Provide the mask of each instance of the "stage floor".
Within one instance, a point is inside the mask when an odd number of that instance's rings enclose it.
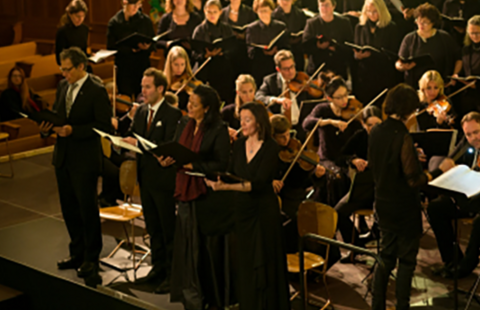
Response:
[[[67,256],[69,238],[61,215],[55,177],[50,153],[29,158],[14,161],[15,178],[11,179],[0,178],[0,256],[77,284],[85,285],[83,279],[78,278],[74,270],[59,271],[56,267],[56,261]],[[371,295],[363,298],[367,291],[366,283],[360,283],[369,272],[369,267],[373,262],[368,260],[366,264],[337,264],[330,269],[327,280],[335,309],[370,309]],[[430,267],[441,262],[433,234],[430,229],[422,239],[412,291],[412,304],[431,304],[429,300],[447,293],[452,287],[453,281],[432,276]],[[136,286],[125,282],[121,275],[116,283],[107,285],[112,289],[116,289],[164,309],[172,310],[183,309],[180,303],[169,303],[169,295],[158,295],[151,293],[152,288]],[[104,244],[102,257],[106,256],[116,245],[115,230],[110,225],[104,225]],[[106,285],[121,273],[102,265],[103,284]],[[309,292],[321,297],[326,295],[322,284],[309,282]],[[471,226],[460,224],[461,228],[460,240],[463,248],[467,244]],[[459,281],[459,287],[467,291],[476,279],[475,274]],[[390,284],[388,298],[392,306],[394,300],[395,282],[392,277]],[[7,170],[6,164],[0,164],[0,173]],[[148,267],[139,271],[139,275],[147,273]],[[428,229],[428,223],[424,222],[424,228]],[[139,222],[139,228],[144,224]],[[137,238],[140,243],[141,238]],[[296,283],[291,283],[296,287]]]

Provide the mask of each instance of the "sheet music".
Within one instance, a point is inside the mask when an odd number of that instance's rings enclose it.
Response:
[[[123,141],[122,142],[123,137],[114,136],[94,128],[93,130],[102,137],[107,139],[109,140],[115,145],[119,147],[133,151],[140,154],[144,153],[137,147]]]
[[[480,173],[472,170],[465,165],[458,165],[430,182],[429,181],[429,185],[457,192],[463,193],[469,198],[476,195],[480,193]]]
[[[404,6],[401,0],[390,0],[391,2],[397,9],[400,13],[403,13],[402,8],[403,10]]]
[[[117,53],[117,51],[107,50],[98,50],[100,51],[96,52],[94,56],[87,58],[91,61],[95,63],[97,63]]]
[[[151,150],[157,148],[157,145],[153,143],[139,135],[135,133],[134,134],[134,135],[137,139],[143,146],[146,150]]]

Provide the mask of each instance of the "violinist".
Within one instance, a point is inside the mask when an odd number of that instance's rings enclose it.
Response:
[[[157,35],[159,35],[169,31],[166,35],[157,41],[157,47],[163,48],[166,55],[171,48],[179,42],[183,48],[187,50],[190,55],[191,51],[191,48],[188,41],[192,36],[195,29],[202,21],[202,17],[195,12],[194,6],[192,0],[167,0],[165,9],[166,13],[161,18],[158,27]]]
[[[359,23],[355,28],[355,44],[362,46],[368,45],[380,50],[383,48],[390,51],[397,51],[400,44],[400,39],[396,25],[392,20],[389,12],[385,4],[384,0],[366,0],[359,19]],[[354,93],[361,102],[368,102],[384,89],[392,87],[397,84],[397,73],[394,67],[394,62],[383,53],[378,53],[371,51],[360,51],[354,50],[354,57],[358,64],[357,74],[354,85]],[[379,100],[377,106],[381,105],[382,100]]]
[[[424,3],[416,8],[414,15],[418,30],[411,32],[404,37],[398,53],[403,58],[422,56],[429,54],[433,60],[433,64],[422,64],[417,66],[416,62],[410,63],[403,63],[400,59],[395,62],[396,69],[404,73],[404,82],[414,87],[425,71],[430,70],[435,70],[439,72],[444,79],[448,76],[458,74],[462,68],[462,62],[459,48],[449,34],[443,30],[437,29],[438,25],[441,21],[441,15],[438,9],[430,3]]]
[[[431,201],[427,209],[430,220],[430,224],[435,235],[442,260],[444,264],[441,268],[434,269],[434,274],[446,278],[453,278],[454,267],[454,255],[455,249],[458,253],[458,277],[461,278],[465,277],[472,273],[479,263],[480,235],[480,197],[477,195],[468,200],[465,195],[457,194],[448,195],[444,194]],[[449,157],[458,157],[456,164],[464,164],[476,171],[480,171],[480,113],[476,112],[470,112],[462,118],[461,125],[465,138],[463,138]],[[457,246],[457,249],[453,248],[455,235],[451,220],[455,220],[455,214],[457,218],[474,218],[471,234],[466,251],[464,256],[461,249]],[[463,155],[460,153],[467,148]]]
[[[469,20],[468,22],[465,39],[465,45],[462,50],[463,70],[464,77],[473,76],[480,76],[480,15],[476,15]],[[461,96],[461,100],[460,104],[456,105],[456,111],[461,118],[470,111],[476,111],[480,112],[480,86],[477,82],[474,86],[466,90]],[[459,81],[466,84],[472,81]]]
[[[348,18],[334,13],[337,2],[336,0],[318,0],[318,5],[320,14],[317,16],[308,20],[304,30],[302,41],[305,45],[305,51],[309,58],[307,70],[307,74],[312,74],[322,63],[326,63],[325,69],[329,69],[340,75],[347,80],[347,69],[349,65],[353,60],[353,54],[349,48],[342,46],[345,41],[351,42],[353,39],[353,33],[351,24]]]
[[[298,249],[297,211],[299,206],[303,200],[305,200],[307,188],[312,186],[312,180],[322,178],[326,172],[325,168],[319,164],[313,164],[306,170],[302,169],[299,164],[295,164],[290,173],[283,183],[281,180],[290,166],[290,162],[286,162],[282,156],[284,152],[290,155],[286,158],[292,158],[294,155],[294,151],[291,147],[291,142],[295,135],[291,129],[291,124],[285,116],[281,114],[276,114],[270,117],[270,121],[272,128],[272,136],[277,143],[282,149],[279,155],[281,160],[278,177],[273,182],[273,186],[276,194],[281,198],[282,204],[282,212],[291,220],[291,224],[285,226],[285,230],[287,253],[296,253]],[[315,162],[316,157],[314,152],[312,161]]]
[[[130,97],[138,95],[141,91],[141,81],[145,70],[150,67],[150,53],[156,48],[151,44],[139,43],[137,48],[132,48],[124,46],[117,46],[116,42],[136,32],[151,37],[155,36],[151,19],[140,10],[142,4],[142,0],[122,0],[123,9],[117,12],[109,21],[107,31],[107,50],[116,50],[115,63],[118,69],[117,78],[117,84],[119,92]]]
[[[422,113],[418,113],[416,117],[418,125],[420,131],[425,131],[432,128],[437,128],[450,129],[449,121],[450,117],[447,115],[452,115],[453,111],[451,103],[444,94],[444,82],[440,74],[436,70],[431,70],[424,73],[422,77],[419,81],[419,97],[421,105],[420,112],[426,109],[426,111]]]
[[[302,141],[306,138],[306,134],[301,126],[302,122],[306,115],[300,115],[300,102],[308,98],[307,92],[302,92],[295,98],[297,94],[290,90],[286,91],[289,89],[289,82],[295,79],[297,74],[293,53],[284,49],[276,53],[274,59],[277,72],[269,75],[264,78],[261,86],[255,96],[256,99],[268,105],[271,105],[270,109],[274,114],[283,113],[283,114],[287,113],[287,118],[289,118],[294,129],[297,130],[297,137]],[[285,95],[281,97],[280,96],[283,92]]]
[[[272,13],[275,8],[275,5],[272,0],[255,0],[253,8],[259,19],[248,26],[246,30],[246,42],[248,46],[248,54],[252,62],[252,69],[251,74],[255,79],[257,86],[261,84],[264,77],[274,72],[275,70],[274,55],[280,50],[289,48],[288,36],[289,36],[287,27],[283,22],[273,19],[272,18]],[[285,32],[274,45],[270,50],[262,49],[249,44],[268,45],[273,39],[279,35],[283,30]]]
[[[358,173],[364,172],[368,166],[367,156],[369,135],[373,127],[382,122],[382,112],[377,106],[370,106],[365,109],[362,114],[362,125],[363,129],[359,129],[346,143],[341,152],[341,159],[337,161],[340,166],[346,167],[350,166]],[[373,181],[369,184],[355,184],[365,189],[360,197],[350,197],[349,193],[342,198],[335,207],[338,214],[338,219],[337,228],[340,232],[345,243],[352,243],[352,230],[354,233],[354,244],[358,246],[365,246],[365,239],[360,239],[360,235],[350,218],[353,212],[362,209],[372,209],[374,202],[374,186]]]
[[[330,170],[337,172],[342,172],[342,169],[335,164],[335,160],[340,157],[342,148],[354,133],[361,128],[361,123],[357,120],[353,120],[349,126],[346,122],[350,120],[350,115],[345,115],[347,111],[359,102],[353,98],[349,98],[348,90],[344,80],[339,76],[332,79],[326,87],[325,91],[327,102],[318,104],[305,119],[303,122],[303,129],[308,132],[312,130],[318,122],[318,153],[320,157],[320,163]],[[317,196],[321,201],[325,202],[329,205],[334,206],[347,193],[349,182],[345,176],[346,171],[343,168],[343,174],[340,173],[341,177],[333,180],[326,185],[332,187],[327,190],[318,189]],[[360,110],[361,103],[358,108],[354,108],[357,112]]]
[[[290,34],[297,34],[305,29],[307,17],[303,11],[298,7],[293,5],[294,0],[277,0],[278,5],[272,13],[272,18],[281,21],[286,25],[288,30]],[[290,42],[291,52],[293,53],[297,71],[304,71],[305,65],[304,53],[302,43],[302,35],[298,35],[296,36],[290,36]]]
[[[193,75],[193,74],[188,55],[184,48],[178,46],[174,46],[169,52],[166,59],[164,69],[165,74],[167,78],[168,84],[167,89],[175,94]],[[179,98],[179,110],[186,111],[189,95],[187,87],[184,87],[182,91],[177,94]]]
[[[255,21],[257,18],[251,7],[245,4],[240,0],[230,0],[230,4],[223,8],[220,21],[231,26],[234,34],[237,39],[237,43],[235,51],[233,51],[232,60],[232,64],[234,72],[234,76],[237,76],[241,74],[250,74],[251,70],[251,61],[248,56],[247,50],[245,28],[242,32],[234,27],[243,27]]]
[[[207,58],[212,57],[212,59],[204,69],[199,74],[199,79],[213,87],[219,94],[222,101],[228,102],[232,102],[234,93],[233,89],[234,79],[232,65],[230,59],[232,49],[224,50],[217,48],[211,51],[207,49],[204,51],[193,51],[193,57],[196,62],[197,67],[201,65]],[[222,9],[221,4],[219,0],[209,0],[204,7],[205,15],[206,19],[196,28],[193,35],[193,39],[210,43],[217,39],[227,39],[233,36],[232,28],[220,21],[220,17]]]
[[[237,133],[241,126],[239,112],[242,105],[248,102],[254,101],[255,93],[257,89],[255,81],[252,76],[246,74],[244,75],[240,75],[235,82],[236,86],[236,93],[235,102],[224,107],[221,112],[223,120],[228,124],[229,128],[229,134],[231,139],[234,140],[237,138]]]

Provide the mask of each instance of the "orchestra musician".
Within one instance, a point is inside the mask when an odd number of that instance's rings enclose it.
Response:
[[[62,213],[70,238],[69,250],[70,256],[56,263],[59,269],[77,269],[77,277],[86,278],[88,284],[95,286],[101,283],[101,279],[98,275],[98,265],[99,257],[102,247],[102,239],[100,219],[97,203],[97,183],[102,167],[102,154],[100,138],[92,129],[95,128],[105,132],[112,132],[111,120],[112,111],[107,92],[99,79],[87,73],[86,68],[88,60],[84,52],[77,47],[72,47],[60,53],[62,75],[66,78],[59,83],[53,110],[66,119],[68,123],[61,127],[48,123],[42,122],[39,127],[44,137],[56,132],[57,136],[53,157]]]
[[[120,47],[117,42],[134,33],[139,33],[149,37],[153,37],[154,33],[151,19],[140,10],[142,4],[142,0],[121,0],[123,8],[114,15],[109,21],[107,31],[107,50],[116,50],[115,61],[117,68],[117,85],[119,93],[132,97],[136,97],[141,91],[141,81],[145,70],[150,67],[150,53],[155,49],[154,45],[147,43],[138,43],[138,47],[134,48],[122,45]]]
[[[170,289],[170,281],[175,223],[175,210],[174,189],[175,169],[171,167],[164,167],[159,164],[156,157],[148,151],[137,155],[137,171],[140,189],[140,193],[147,231],[150,236],[151,244],[152,268],[146,277],[140,280],[140,282],[146,281],[157,284],[156,293],[168,293]],[[122,139],[128,143],[141,148],[141,143],[133,135],[134,133],[157,145],[167,142],[172,141],[177,127],[178,122],[182,115],[180,111],[165,102],[164,97],[167,85],[167,78],[162,72],[154,68],[149,68],[144,73],[141,85],[145,103],[137,109],[130,132],[132,136]]]
[[[235,224],[237,240],[237,249],[239,302],[241,310],[260,310],[264,309],[279,310],[285,310],[290,309],[287,275],[286,257],[281,236],[281,230],[279,204],[272,183],[278,171],[278,155],[279,147],[271,137],[271,129],[266,108],[262,103],[251,102],[243,105],[240,109],[240,115],[243,137],[234,142],[233,155],[230,172],[244,180],[240,183],[232,184],[225,183],[221,180],[215,181],[206,180],[207,185],[216,191],[234,191],[235,199],[228,200],[235,203]]]
[[[200,66],[207,58],[212,57],[212,59],[204,69],[199,74],[199,79],[210,84],[219,94],[222,101],[227,102],[232,102],[234,95],[233,85],[234,81],[233,71],[230,59],[232,47],[228,51],[221,48],[216,48],[211,51],[207,48],[202,51],[193,51],[193,57],[196,61],[196,67]],[[222,11],[222,7],[219,0],[208,0],[204,7],[205,15],[205,20],[195,29],[192,39],[210,43],[218,39],[227,39],[233,36],[232,28],[220,21],[220,15]]]
[[[372,310],[384,310],[386,305],[386,295],[390,274],[398,263],[398,269],[396,279],[396,309],[403,310],[410,309],[410,296],[411,284],[422,233],[422,219],[420,195],[419,188],[437,176],[453,167],[454,163],[450,160],[443,161],[439,168],[431,172],[423,172],[412,138],[407,129],[405,123],[415,111],[419,104],[418,96],[413,88],[405,84],[399,84],[388,92],[384,105],[384,112],[388,117],[384,122],[374,127],[370,134],[368,152],[368,165],[373,174],[375,185],[375,207],[381,232],[381,249],[380,256],[384,263],[384,267],[377,265],[374,272],[372,306]]]
[[[186,309],[198,310],[205,309],[205,306],[223,308],[228,299],[225,293],[226,279],[224,244],[229,241],[223,236],[229,233],[233,225],[233,211],[225,201],[230,201],[226,193],[215,193],[205,185],[203,178],[186,174],[186,172],[195,172],[205,174],[227,171],[230,151],[230,142],[227,127],[221,119],[220,112],[220,99],[217,92],[211,86],[199,85],[194,90],[189,99],[188,107],[188,114],[181,119],[175,135],[175,141],[199,154],[199,160],[177,168],[175,195],[177,202],[177,211],[172,272],[171,292],[170,297],[171,302],[182,302]],[[159,161],[162,166],[166,167],[174,163],[173,159],[169,157],[165,158],[159,157]]]
[[[240,107],[245,103],[254,101],[255,93],[257,89],[255,81],[251,75],[243,74],[237,77],[237,80],[235,81],[236,87],[236,93],[235,102],[224,107],[221,112],[223,120],[228,124],[229,128],[229,134],[231,139],[234,140],[237,138],[238,131],[241,127],[240,122]]]
[[[285,115],[286,111],[293,128],[297,131],[297,137],[302,141],[306,139],[306,134],[302,127],[302,123],[306,115],[301,115],[300,106],[301,101],[308,99],[306,91],[298,94],[298,95],[289,89],[289,82],[295,79],[297,73],[294,58],[294,56],[291,51],[285,50],[279,50],[274,57],[276,72],[269,75],[264,78],[260,88],[255,95],[256,99],[270,106],[270,110],[275,114],[281,113]],[[285,95],[281,97],[280,96],[283,92]]]
[[[196,27],[201,23],[203,18],[195,12],[195,8],[193,4],[192,0],[167,0],[165,9],[166,13],[162,16],[158,25],[157,35],[163,34],[169,31],[166,35],[157,41],[157,48],[163,48],[166,54],[168,54],[171,48],[175,45],[179,44],[184,48],[185,48],[189,55],[191,54],[191,47],[187,40],[192,38],[193,33]]]
[[[186,112],[189,95],[186,89],[183,85],[189,79],[193,76],[193,74],[188,55],[184,48],[180,46],[174,46],[169,52],[166,59],[164,68],[164,72],[167,78],[168,84],[167,89],[175,94],[178,90],[177,87],[183,87],[183,90],[178,93],[179,109]],[[171,88],[174,87],[175,89]]]
[[[59,26],[56,34],[55,45],[55,49],[57,64],[60,65],[60,54],[63,50],[73,46],[79,47],[86,55],[87,53],[89,31],[89,27],[83,23],[88,12],[88,8],[86,4],[83,0],[73,0],[66,6],[65,13],[61,18]],[[87,66],[88,72],[92,72],[91,66]]]
[[[278,7],[273,10],[272,14],[272,18],[284,22],[290,34],[297,34],[303,31],[306,25],[307,17],[303,11],[298,7],[293,4],[294,0],[277,0]],[[302,34],[290,37],[290,50],[294,56],[297,71],[305,71],[305,65],[304,52],[302,44]]]
[[[359,22],[355,28],[355,36],[354,40],[356,45],[363,46],[367,45],[375,48],[380,51],[382,48],[390,51],[397,51],[400,44],[400,39],[396,25],[392,20],[389,12],[383,0],[366,0],[359,18]],[[394,67],[394,62],[384,53],[369,51],[358,51],[354,49],[354,56],[358,65],[357,74],[354,85],[354,92],[357,98],[362,102],[367,102],[372,99],[385,88],[390,88],[397,84],[397,73]],[[381,105],[382,100],[379,100],[377,106]]]
[[[458,257],[458,277],[461,278],[468,276],[477,266],[479,262],[480,234],[480,218],[478,215],[480,211],[480,197],[477,195],[468,200],[464,194],[443,194],[430,202],[427,209],[431,226],[436,238],[440,254],[444,265],[440,268],[433,270],[434,275],[438,275],[446,278],[453,278],[455,269],[454,260],[455,251],[457,251]],[[465,137],[463,138],[449,157],[459,157],[456,163],[466,165],[476,171],[480,171],[480,113],[474,111],[465,115],[461,122],[461,126]],[[474,218],[472,230],[466,251],[464,256],[460,247],[454,248],[454,243],[455,233],[452,224],[452,220],[465,217]],[[460,154],[463,150],[464,154]]]
[[[274,55],[281,49],[289,49],[289,44],[288,39],[289,35],[287,27],[283,22],[273,19],[272,18],[272,13],[275,8],[275,3],[271,0],[255,0],[253,6],[253,11],[257,14],[259,19],[248,26],[246,30],[246,41],[249,57],[252,61],[252,67],[251,74],[255,79],[257,85],[261,85],[263,78],[275,71]],[[282,31],[285,31],[271,49],[266,49],[250,45],[253,44],[268,46],[272,40],[282,33]]]
[[[404,78],[405,82],[413,87],[416,87],[417,82],[426,70],[435,70],[439,72],[445,80],[447,76],[458,74],[462,68],[462,62],[460,52],[458,47],[450,35],[446,32],[437,28],[442,18],[439,11],[433,4],[425,3],[416,8],[414,15],[418,30],[411,32],[404,37],[399,50],[398,55],[406,59],[412,57],[423,56],[429,54],[434,62],[430,64],[425,63],[417,65],[415,62],[409,63],[404,63],[399,58],[395,64],[397,70],[404,72]]]
[[[304,30],[302,41],[305,45],[305,53],[309,56],[308,61],[307,73],[312,75],[322,62],[326,64],[324,69],[329,69],[346,79],[348,78],[347,73],[347,69],[353,60],[353,54],[348,47],[343,46],[344,41],[353,42],[353,33],[350,21],[347,17],[334,13],[336,6],[338,0],[318,0],[319,15],[308,20]],[[336,40],[336,45],[332,40]]]

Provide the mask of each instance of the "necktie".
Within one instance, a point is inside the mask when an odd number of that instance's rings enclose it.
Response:
[[[73,93],[74,89],[78,86],[76,83],[71,85],[67,93],[66,100],[66,113],[67,117],[68,117],[72,107],[73,103]]]
[[[147,127],[147,133],[150,130],[151,124],[153,120],[154,112],[154,110],[152,109],[149,110],[149,115]]]

